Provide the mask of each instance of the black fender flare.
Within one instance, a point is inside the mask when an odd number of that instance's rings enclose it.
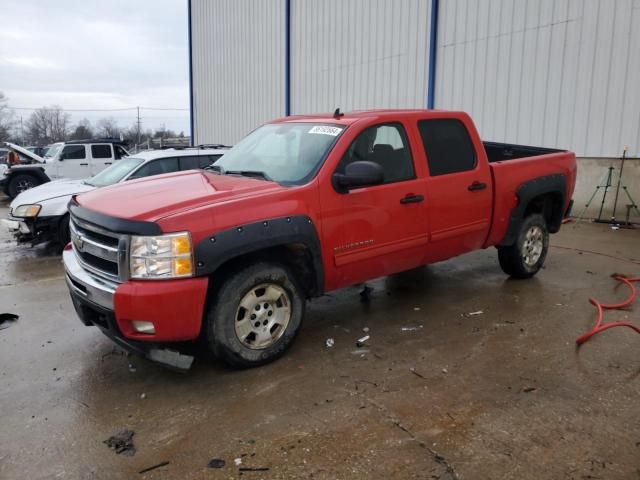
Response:
[[[319,236],[313,221],[307,215],[293,215],[289,216],[273,218],[251,223],[236,226],[213,234],[203,239],[195,246],[194,254],[196,265],[195,276],[211,275],[221,266],[230,260],[271,248],[299,244],[304,245],[311,254],[315,279],[315,290],[311,295],[320,295],[324,286],[324,274]]]
[[[504,237],[498,246],[508,246],[513,245],[516,240],[526,210],[531,201],[538,196],[546,194],[558,194],[561,198],[561,204],[559,213],[554,212],[549,230],[552,234],[559,230],[563,218],[567,189],[567,180],[564,174],[555,174],[536,178],[527,181],[518,187],[516,193],[518,197],[518,204],[512,211],[509,219],[509,223]]]
[[[7,183],[11,182],[11,179],[17,175],[25,174],[35,176],[41,183],[46,183],[52,180],[46,175],[43,166],[22,166],[15,168],[10,168],[6,173]]]

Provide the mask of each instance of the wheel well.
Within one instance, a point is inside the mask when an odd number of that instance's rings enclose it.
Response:
[[[535,197],[527,204],[523,219],[532,214],[542,214],[547,224],[547,227],[550,233],[555,233],[559,230],[563,216],[563,197],[561,193],[557,192],[550,192]]]
[[[210,284],[210,289],[220,283],[214,279],[223,278],[237,270],[260,261],[264,261],[280,263],[289,268],[294,274],[299,284],[308,298],[318,295],[323,287],[319,283],[318,276],[315,267],[312,252],[305,244],[299,243],[291,243],[293,244],[280,245],[263,249],[238,256],[231,259],[222,264],[210,275],[214,280]]]

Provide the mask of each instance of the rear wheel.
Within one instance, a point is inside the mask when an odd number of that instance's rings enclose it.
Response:
[[[301,325],[305,308],[305,299],[302,291],[289,269],[279,264],[265,262],[245,267],[231,274],[223,280],[223,284],[211,297],[204,327],[205,339],[208,349],[225,362],[236,367],[254,367],[273,361],[282,355],[291,344]]]
[[[24,191],[34,187],[40,184],[40,182],[35,176],[27,174],[19,174],[11,177],[9,181],[7,190],[9,195],[12,199]]]
[[[514,278],[529,278],[537,273],[544,263],[547,254],[549,243],[549,235],[545,219],[542,215],[538,214],[527,216],[522,223],[516,240],[513,245],[506,247],[498,247],[498,254],[500,266],[504,272]]]

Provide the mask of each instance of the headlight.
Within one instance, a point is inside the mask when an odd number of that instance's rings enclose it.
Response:
[[[36,217],[41,209],[41,206],[37,204],[28,204],[26,205],[21,205],[15,208],[11,214],[15,217]]]
[[[193,275],[193,264],[191,239],[188,231],[157,236],[132,236],[130,247],[130,272],[131,278],[146,279],[155,279],[189,277]]]

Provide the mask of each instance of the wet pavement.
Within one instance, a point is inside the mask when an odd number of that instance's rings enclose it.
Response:
[[[613,329],[600,334],[577,351],[574,340],[595,322],[595,309],[586,301],[590,295],[605,301],[624,298],[627,292],[609,277],[613,272],[640,275],[640,230],[611,230],[607,225],[568,224],[553,239],[545,270],[528,282],[508,280],[499,269],[494,248],[417,270],[373,281],[370,303],[361,303],[358,287],[348,288],[310,302],[301,334],[283,359],[258,369],[239,371],[199,359],[190,373],[180,375],[136,357],[127,357],[95,328],[84,327],[76,318],[64,283],[62,265],[53,247],[17,247],[3,230],[0,234],[0,313],[18,314],[20,319],[0,331],[0,478],[127,479],[131,478],[230,479],[238,478],[397,479],[636,479],[640,478],[640,337],[628,329]],[[124,430],[133,430],[134,455],[117,454],[103,442]],[[640,323],[638,302],[633,310],[606,312],[606,320],[630,320]],[[212,459],[225,460],[222,468],[207,468]],[[359,349],[355,341],[366,334],[372,337]],[[7,215],[6,201],[0,200],[0,217]],[[326,338],[334,338],[334,347],[326,347]],[[145,473],[137,472],[163,464]]]

